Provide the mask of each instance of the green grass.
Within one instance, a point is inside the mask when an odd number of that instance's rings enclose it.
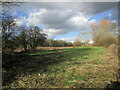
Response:
[[[30,56],[29,60],[27,60],[23,62],[20,63],[21,67],[17,67],[16,70],[20,69],[19,70],[19,73],[21,74],[16,75],[17,79],[12,81],[11,83],[4,86],[5,87],[9,87],[16,88],[14,87],[21,88],[35,88],[52,87],[50,88],[57,87],[73,87],[86,88],[93,87],[91,88],[101,87],[105,87],[109,82],[109,81],[114,79],[113,73],[112,70],[108,70],[109,66],[109,64],[103,62],[108,61],[101,58],[104,54],[105,52],[105,48],[101,47],[77,47],[75,48],[71,48],[55,50],[38,51],[36,52],[26,53]]]

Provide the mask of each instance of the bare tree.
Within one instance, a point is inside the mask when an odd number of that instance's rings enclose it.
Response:
[[[91,25],[92,31],[92,33],[93,39],[96,45],[101,46],[108,46],[112,44],[117,44],[117,36],[115,30],[117,27],[118,26],[114,23],[110,22],[106,19],[104,19],[100,21],[99,24],[92,23],[94,24]]]
[[[44,43],[47,38],[46,37],[47,35],[40,29],[36,26],[36,27],[30,29],[29,32],[29,38],[28,39],[31,50],[35,50],[37,46]]]

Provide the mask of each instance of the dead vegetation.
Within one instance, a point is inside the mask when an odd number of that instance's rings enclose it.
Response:
[[[107,49],[107,53],[111,53],[115,55],[116,56],[118,56],[118,45],[114,44],[110,45]]]
[[[120,72],[119,61],[118,54],[119,56],[118,51],[118,45],[114,44],[110,45],[106,50],[106,53],[104,57],[103,58],[107,60],[106,63],[109,64],[108,70],[109,69],[111,69],[114,73],[113,74],[115,78],[115,79],[113,82],[112,79],[108,85],[107,85],[105,90],[108,90],[110,88],[120,88]],[[108,62],[108,60],[109,60],[109,61]]]
[[[74,48],[72,47],[37,47],[37,50],[54,50],[61,49],[70,48]],[[25,50],[22,48],[18,48],[13,51],[15,52],[20,52]]]

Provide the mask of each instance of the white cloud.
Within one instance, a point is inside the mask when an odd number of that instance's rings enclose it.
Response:
[[[64,40],[70,42],[74,42],[76,39],[76,37],[71,37],[73,38],[69,37],[66,37],[68,38],[61,38],[58,40]]]
[[[71,43],[74,43],[74,41],[71,41]]]
[[[76,16],[75,16],[69,19],[69,21],[73,24],[77,26],[81,26],[85,24],[87,24],[88,20],[88,18],[87,18],[82,15],[78,15]]]
[[[22,3],[20,7],[22,11],[27,13],[28,15],[27,19],[26,17],[21,18],[21,17],[16,19],[17,24],[20,25],[24,23],[26,23],[27,26],[35,26],[40,25],[44,27],[45,27],[45,31],[49,38],[54,38],[56,36],[66,34],[72,31],[88,30],[89,28],[89,24],[96,22],[95,18],[89,21],[88,21],[92,16],[105,10],[107,10],[116,5],[115,3],[94,3],[96,2],[88,3],[63,3],[65,2],[57,3],[58,2],[50,3],[40,3],[36,2],[38,3]],[[62,38],[69,41],[73,41],[74,37],[73,39],[69,38]],[[100,6],[102,5],[103,7]],[[32,7],[34,8],[29,8]]]
[[[30,14],[27,20],[27,25],[30,26],[35,26],[40,25],[41,21],[41,19],[43,15],[46,11],[46,9],[40,9],[39,11],[31,13]]]
[[[111,13],[109,13],[109,16],[111,16]]]
[[[16,23],[18,26],[23,24],[27,21],[26,17],[19,17],[15,19],[14,19]]]
[[[44,30],[45,32],[49,37],[49,38],[53,38],[61,33],[63,31],[60,29],[46,29]]]
[[[16,20],[19,25],[24,23],[25,21],[26,23],[26,25],[29,26],[34,26],[41,25],[45,27],[45,30],[44,30],[48,35],[50,38],[54,38],[55,36],[60,35],[66,34],[74,30],[75,31],[77,31],[88,25],[88,18],[84,17],[80,12],[76,11],[74,11],[68,8],[66,9],[60,10],[62,11],[56,10],[48,10],[44,8],[39,9],[38,11],[32,12],[29,14],[28,18],[25,17],[21,18],[21,17],[17,19]]]
[[[23,21],[19,20],[17,21],[15,18],[16,24],[19,25],[17,26],[22,25]]]

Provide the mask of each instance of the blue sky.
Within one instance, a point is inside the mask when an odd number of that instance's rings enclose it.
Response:
[[[117,10],[114,4],[112,5],[115,7],[110,7],[111,3],[109,4],[106,3],[106,6],[103,7],[106,7],[101,9],[100,5],[97,3],[85,3],[83,8],[81,3],[78,4],[80,4],[79,6],[76,2],[75,4],[69,3],[59,3],[55,4],[49,3],[39,3],[35,4],[31,3],[25,3],[20,5],[22,6],[13,10],[15,10],[13,14],[16,18],[17,19],[15,19],[18,25],[26,25],[27,27],[32,26],[37,26],[42,29],[48,34],[48,38],[50,39],[61,40],[70,41],[68,42],[74,41],[79,37],[83,41],[87,40],[91,40],[92,38],[90,31],[90,27],[89,25],[93,22],[97,23],[98,22],[102,19],[111,19],[111,21],[116,20],[115,16],[117,16]],[[90,8],[89,10],[87,7],[88,5]],[[81,34],[85,32],[88,34]],[[97,8],[93,8],[94,5]],[[84,10],[85,8],[86,12]],[[86,4],[86,8],[85,6]],[[102,6],[102,3],[101,4]],[[97,4],[99,5],[96,5]]]

